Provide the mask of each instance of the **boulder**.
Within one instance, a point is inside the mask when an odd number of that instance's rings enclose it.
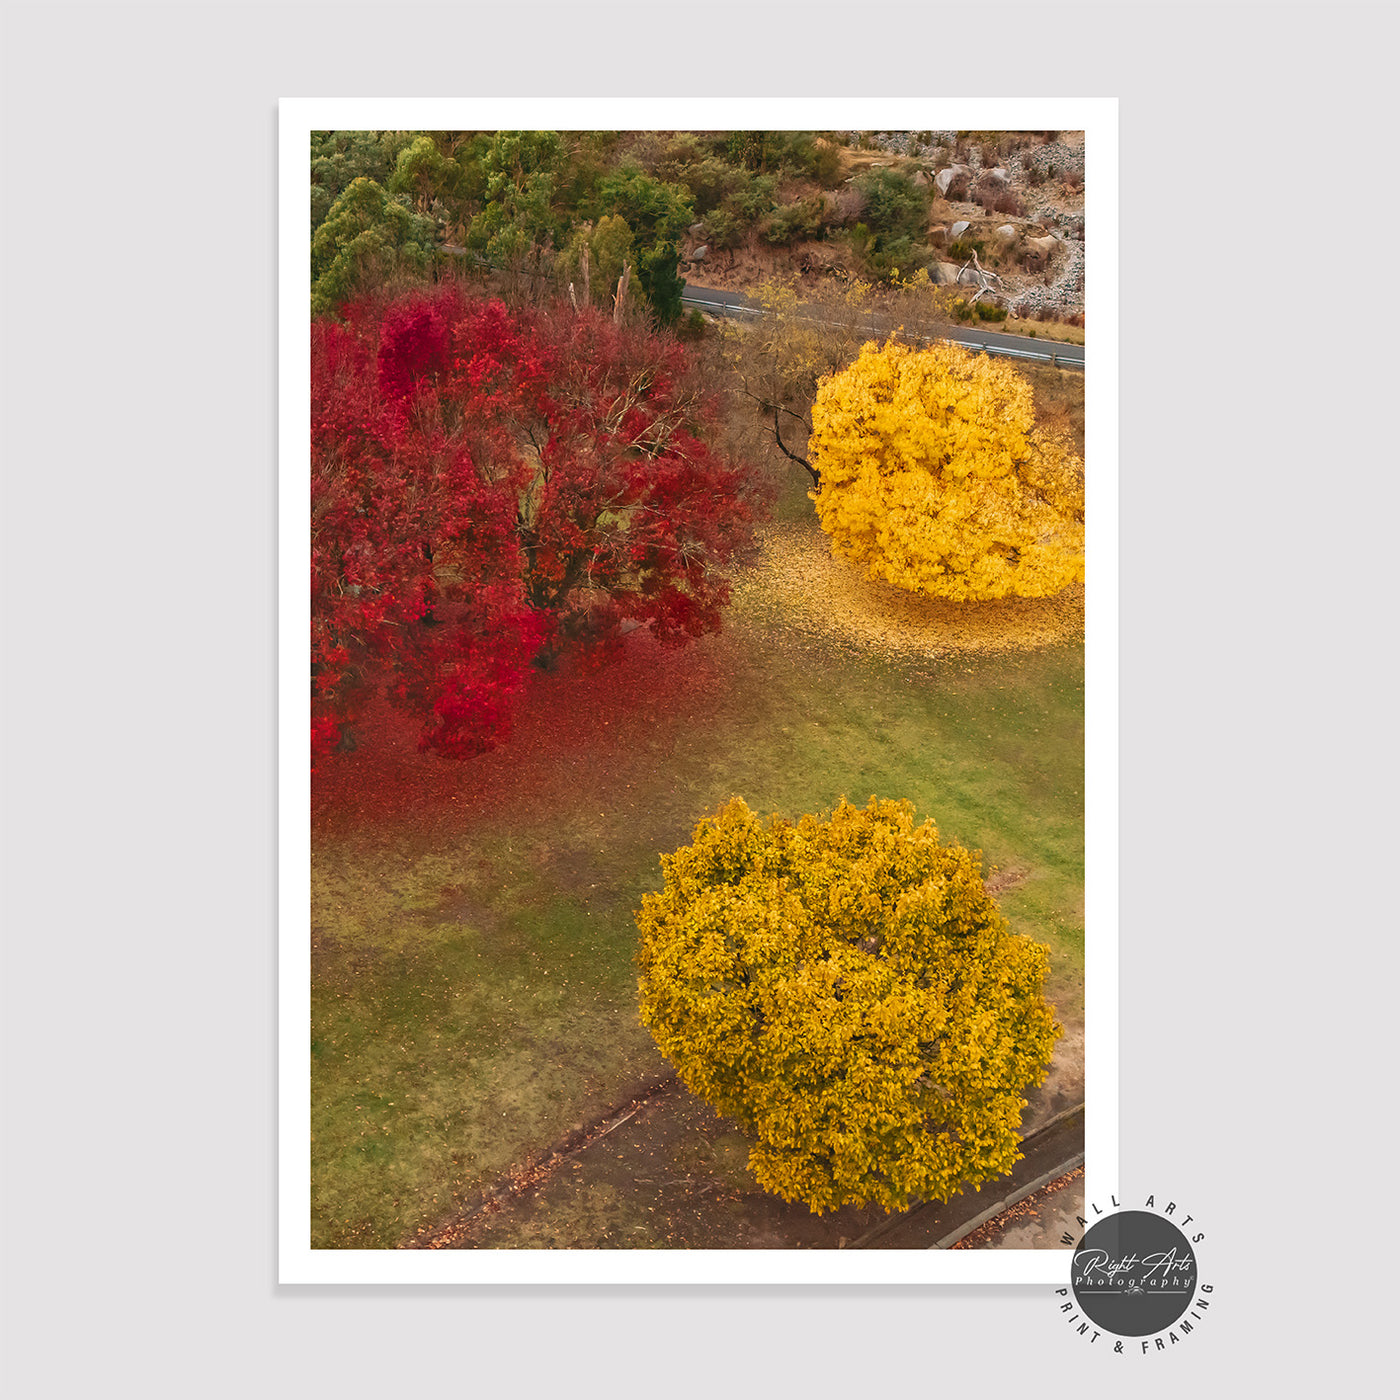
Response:
[[[970,222],[965,220],[961,220],[953,223],[949,230],[949,235],[950,239],[955,241],[961,237],[970,227]]]
[[[1005,240],[1013,240],[1016,236],[1016,229],[1011,224],[1005,224],[995,229],[995,235],[999,238]]]
[[[940,196],[946,197],[949,186],[957,176],[964,175],[970,178],[972,173],[969,166],[956,164],[938,172],[934,179],[934,183]]]
[[[1009,183],[1009,177],[1006,169],[1002,167],[996,167],[987,173],[1005,183]]]
[[[690,226],[689,231],[690,238],[697,238],[703,236],[705,230],[705,226],[703,222],[696,222]]]
[[[978,287],[980,283],[977,272],[970,266],[964,267],[958,263],[939,261],[928,264],[927,269],[932,284],[943,286],[953,286],[958,285]]]
[[[702,245],[693,252],[690,257],[690,262],[697,263],[704,261],[708,254],[708,245]]]
[[[1027,238],[1023,247],[1027,265],[1044,266],[1048,263],[1060,241],[1055,235],[1049,234],[1041,238]]]

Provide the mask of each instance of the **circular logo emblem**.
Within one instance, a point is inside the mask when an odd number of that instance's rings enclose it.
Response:
[[[1122,1337],[1144,1337],[1172,1327],[1191,1304],[1199,1273],[1195,1256],[1186,1235],[1171,1221],[1150,1211],[1128,1210],[1107,1217],[1088,1228],[1073,1257],[1070,1282],[1077,1302],[1084,1315],[1101,1328]]]

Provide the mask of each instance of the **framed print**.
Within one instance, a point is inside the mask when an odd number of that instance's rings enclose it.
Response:
[[[282,1283],[1059,1283],[1085,1202],[1117,1189],[1117,105],[1111,100],[284,100],[280,106],[279,1239]]]

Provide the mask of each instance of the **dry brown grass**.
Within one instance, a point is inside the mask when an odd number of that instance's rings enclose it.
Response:
[[[893,152],[881,149],[860,150],[849,147],[842,147],[839,152],[842,180],[874,168],[895,167],[914,164],[903,159]]]
[[[1055,321],[1040,322],[1033,318],[1021,318],[1011,314],[1002,328],[1008,333],[1081,346],[1085,345],[1085,331],[1083,327],[1078,327]]]

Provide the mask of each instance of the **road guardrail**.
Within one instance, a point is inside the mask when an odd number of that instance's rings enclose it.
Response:
[[[949,336],[921,336],[924,341],[942,340],[970,350],[981,351],[987,354],[1046,363],[1060,367],[1084,370],[1085,361],[1070,354],[1053,350],[1043,352],[998,345],[985,341]],[[682,301],[684,305],[726,317],[761,317],[768,314],[764,309],[738,302],[719,301],[682,294]],[[880,332],[872,323],[872,334]],[[820,321],[818,317],[806,317],[807,320]]]

